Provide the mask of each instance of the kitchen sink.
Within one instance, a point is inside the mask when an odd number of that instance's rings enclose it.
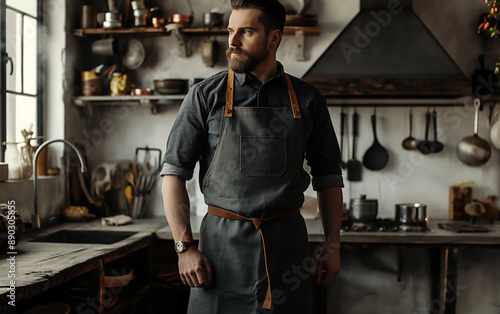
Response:
[[[83,230],[61,230],[55,232],[37,237],[33,239],[29,240],[29,242],[39,242],[62,243],[76,243],[99,244],[112,244],[127,238],[137,233],[136,232],[118,231],[105,231]]]

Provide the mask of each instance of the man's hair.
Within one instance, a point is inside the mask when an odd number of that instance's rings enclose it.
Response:
[[[259,22],[264,25],[266,34],[267,36],[271,30],[278,29],[283,33],[284,26],[286,18],[286,11],[283,5],[277,0],[231,0],[232,9],[257,9],[260,11],[259,18]]]

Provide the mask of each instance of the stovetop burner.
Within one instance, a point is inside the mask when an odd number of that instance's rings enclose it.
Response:
[[[401,225],[393,219],[376,219],[375,221],[367,222],[354,222],[351,220],[342,220],[341,230],[345,232],[420,232],[427,231],[427,228],[424,226],[405,225]]]

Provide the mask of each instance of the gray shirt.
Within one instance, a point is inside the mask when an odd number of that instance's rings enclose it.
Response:
[[[174,175],[186,180],[192,179],[196,162],[200,162],[200,182],[202,182],[214,155],[218,140],[222,117],[222,109],[225,105],[226,89],[228,70],[218,73],[194,85],[185,97],[168,138],[166,151],[161,175]],[[315,87],[297,78],[290,76],[298,101],[304,125],[305,157],[311,170],[313,189],[318,190],[328,187],[343,187],[339,147],[324,97]],[[235,78],[234,106],[249,107],[277,107],[290,106],[290,102],[282,65],[278,62],[278,74],[263,84],[249,74],[242,74],[236,73]]]

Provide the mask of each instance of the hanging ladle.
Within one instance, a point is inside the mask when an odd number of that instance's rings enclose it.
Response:
[[[438,153],[442,151],[444,147],[443,143],[439,142],[437,138],[437,114],[435,108],[434,109],[432,115],[434,131],[434,142],[432,142],[432,153]]]
[[[413,136],[412,138],[412,112],[411,108],[410,108],[408,116],[408,128],[409,136],[403,140],[402,145],[404,149],[409,150],[415,150],[417,147],[418,142],[417,141]]]
[[[419,151],[423,154],[429,154],[433,153],[433,145],[432,147],[433,142],[428,139],[429,127],[431,115],[430,111],[428,110],[425,117],[426,119],[425,139],[425,140],[418,142],[417,147]]]
[[[372,127],[373,131],[374,141],[372,145],[365,153],[363,157],[363,165],[367,168],[371,170],[380,170],[384,168],[387,164],[389,160],[389,156],[388,152],[379,142],[377,138],[376,129],[376,115],[375,110],[371,118]]]

